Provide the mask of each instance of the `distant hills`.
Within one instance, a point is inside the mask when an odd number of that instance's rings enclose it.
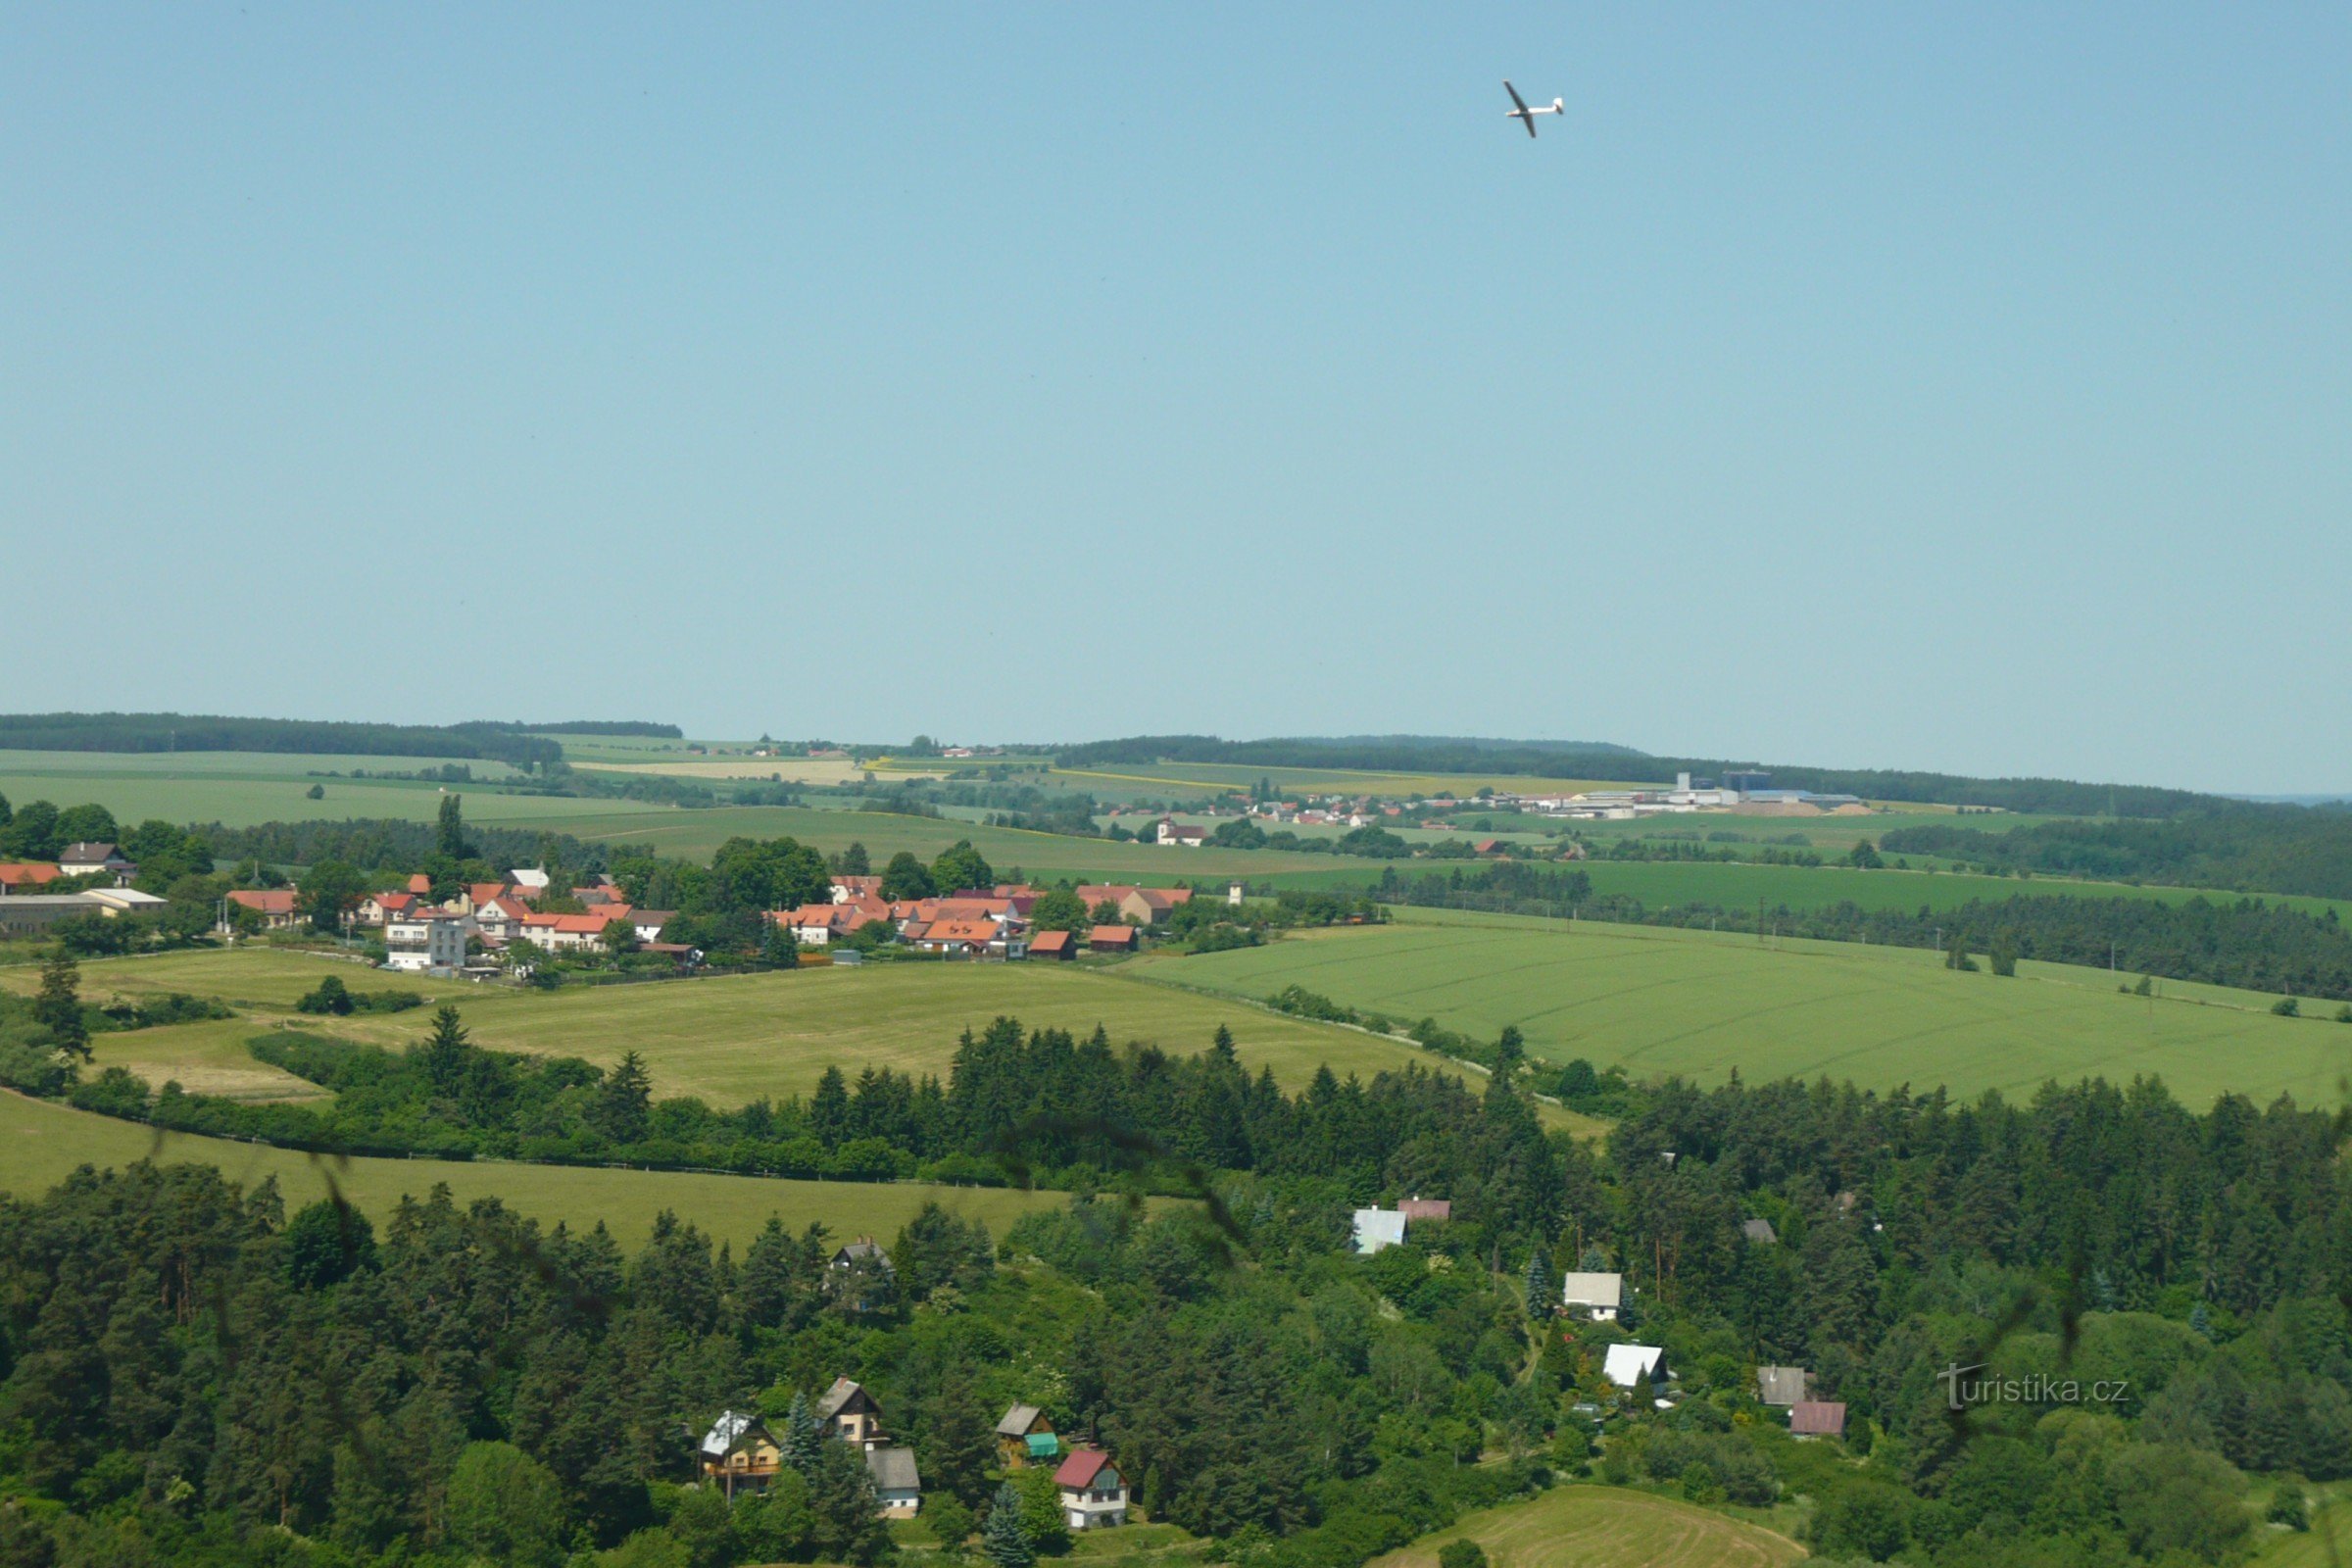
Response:
[[[676,726],[635,722],[574,721],[536,725],[518,722],[477,721],[442,726],[261,718],[159,712],[0,714],[0,750],[157,753],[204,751],[426,757],[495,760],[527,769],[562,761],[562,746],[546,734],[683,736]]]

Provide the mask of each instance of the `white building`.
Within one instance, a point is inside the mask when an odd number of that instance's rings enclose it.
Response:
[[[470,917],[437,911],[386,921],[383,931],[387,967],[400,970],[452,975],[465,964],[466,940],[473,926]]]
[[[1665,1366],[1662,1348],[1628,1344],[1608,1346],[1604,1358],[1603,1374],[1612,1385],[1631,1390],[1646,1384],[1653,1385],[1667,1381],[1670,1375]]]
[[[1125,1524],[1128,1507],[1128,1490],[1122,1476],[1106,1452],[1084,1446],[1076,1448],[1057,1468],[1054,1477],[1067,1526],[1074,1533]]]
[[[1352,1238],[1353,1249],[1358,1255],[1371,1255],[1390,1246],[1400,1245],[1404,1239],[1406,1218],[1402,1211],[1368,1208],[1353,1211]]]
[[[1562,1298],[1563,1310],[1572,1313],[1579,1313],[1594,1321],[1615,1321],[1622,1303],[1623,1280],[1621,1274],[1569,1272],[1565,1275]]]

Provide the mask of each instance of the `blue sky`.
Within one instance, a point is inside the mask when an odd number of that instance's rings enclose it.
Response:
[[[978,739],[1415,731],[1608,739],[1667,751],[2293,791],[2352,788],[2345,524],[2352,473],[2352,12],[2330,7],[32,7],[0,16],[0,525],[17,657],[0,665],[0,708],[154,708],[328,717],[653,716],[704,733]],[[1570,110],[1534,143],[1501,118],[1503,76]]]

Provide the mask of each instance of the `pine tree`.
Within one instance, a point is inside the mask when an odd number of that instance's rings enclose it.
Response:
[[[786,1416],[780,1447],[785,1464],[806,1475],[811,1472],[820,1455],[823,1433],[805,1394],[796,1392]]]
[[[987,1473],[996,1462],[993,1435],[968,1369],[956,1362],[943,1372],[937,1389],[925,1407],[922,1437],[917,1446],[926,1485],[947,1493],[976,1508],[988,1495]]]
[[[462,815],[462,795],[445,795],[440,803],[436,832],[436,850],[438,854],[460,860],[467,858]]]
[[[460,1013],[454,1005],[443,1004],[437,1011],[432,1031],[423,1048],[423,1062],[435,1094],[444,1097],[454,1097],[461,1087],[469,1048],[469,1033],[460,1024]]]
[[[1537,1321],[1548,1314],[1551,1300],[1548,1263],[1541,1247],[1531,1249],[1525,1275],[1525,1309],[1530,1320]]]
[[[982,1536],[982,1552],[993,1568],[1030,1568],[1035,1559],[1035,1551],[1029,1535],[1020,1518],[1021,1498],[1010,1482],[1004,1482],[996,1492]]]
[[[85,1062],[91,1057],[88,1029],[83,1018],[79,997],[77,965],[70,954],[60,951],[45,962],[34,1005],[34,1019],[47,1030],[57,1051]]]
[[[631,1049],[610,1072],[600,1092],[593,1117],[600,1131],[613,1143],[625,1145],[643,1141],[650,1129],[650,1078],[639,1054]]]

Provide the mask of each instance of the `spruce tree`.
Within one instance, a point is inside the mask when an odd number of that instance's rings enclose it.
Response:
[[[423,1048],[424,1064],[435,1094],[444,1097],[454,1096],[460,1088],[469,1046],[469,1033],[461,1025],[459,1010],[453,1005],[444,1004],[437,1010],[432,1031]]]
[[[997,1489],[982,1536],[982,1552],[993,1568],[1030,1568],[1035,1559],[1035,1551],[1029,1535],[1021,1520],[1021,1497],[1008,1480]]]
[[[805,1394],[796,1392],[785,1418],[783,1438],[780,1446],[784,1462],[805,1475],[811,1472],[820,1454],[823,1433]]]
[[[1549,1270],[1543,1249],[1539,1247],[1531,1250],[1525,1273],[1525,1310],[1531,1322],[1543,1319],[1549,1311],[1551,1295],[1548,1283]]]
[[[78,991],[78,967],[71,955],[60,950],[44,965],[34,1004],[34,1018],[48,1031],[56,1051],[85,1062],[92,1056],[88,1029],[82,1013]]]

